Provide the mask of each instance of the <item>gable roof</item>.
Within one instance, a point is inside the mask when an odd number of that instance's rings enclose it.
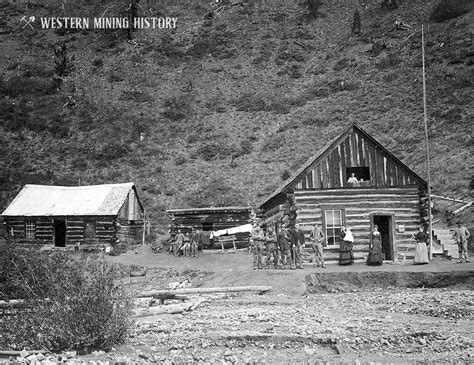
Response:
[[[111,184],[84,186],[75,186],[71,187],[63,186],[29,185],[25,185],[24,187],[2,214],[4,216],[82,216],[86,215],[95,216],[104,216],[117,215],[120,209],[124,203],[130,191],[135,188],[134,183]]]
[[[426,181],[389,151],[369,134],[355,123],[353,123],[342,133],[328,142],[324,147],[318,150],[316,154],[311,157],[288,179],[283,183],[269,196],[258,206],[261,208],[271,200],[282,193],[286,193],[294,183],[297,180],[305,174],[306,170],[323,158],[325,152],[342,143],[349,134],[353,131],[355,131],[361,134],[399,164],[405,168],[419,180],[421,184],[426,184]]]

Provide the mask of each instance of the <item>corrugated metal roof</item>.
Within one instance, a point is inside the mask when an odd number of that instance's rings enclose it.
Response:
[[[60,186],[32,185],[26,185],[2,214],[4,216],[72,216],[95,215],[117,215],[130,191],[134,186],[133,182],[130,183],[97,185],[89,186],[76,186],[72,187]]]

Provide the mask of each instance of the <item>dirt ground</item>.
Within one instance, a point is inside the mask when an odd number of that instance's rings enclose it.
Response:
[[[474,285],[474,263],[461,264],[445,259],[436,259],[427,266],[388,264],[374,268],[359,263],[350,267],[329,266],[326,270],[308,265],[302,270],[251,270],[252,256],[242,251],[235,253],[206,253],[197,258],[174,257],[166,253],[156,254],[147,245],[117,256],[108,256],[107,261],[124,265],[145,266],[149,272],[146,284],[141,278],[132,279],[131,287],[136,290],[167,288],[168,284],[188,278],[194,287],[238,286],[245,285],[270,285],[274,290],[263,295],[239,293],[203,295],[198,297],[205,300],[194,311],[138,318],[134,334],[127,343],[106,354],[87,355],[84,359],[96,361],[116,360],[165,363],[363,363],[474,363],[474,299],[472,292]],[[197,296],[189,296],[192,302]]]

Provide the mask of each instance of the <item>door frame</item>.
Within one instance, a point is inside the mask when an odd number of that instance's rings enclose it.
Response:
[[[66,247],[67,245],[67,219],[65,218],[53,218],[53,243],[55,247]],[[64,234],[64,246],[57,246],[56,239],[56,221],[64,221],[64,225],[65,229]]]
[[[398,252],[396,243],[396,239],[395,234],[396,236],[395,223],[395,213],[393,212],[371,212],[369,216],[370,216],[370,220],[371,232],[372,232],[374,225],[374,216],[381,216],[389,218],[389,222],[388,224],[390,232],[389,233],[389,242],[390,250],[392,255],[392,259],[386,261],[395,261],[398,256]]]

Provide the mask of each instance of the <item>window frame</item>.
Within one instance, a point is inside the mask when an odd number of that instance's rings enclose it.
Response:
[[[25,221],[25,238],[29,240],[32,240],[36,239],[36,222],[34,221]]]
[[[326,215],[328,211],[340,212],[341,222],[341,226],[335,226],[329,227],[329,229],[341,228],[342,226],[346,225],[345,209],[343,208],[327,206],[325,207],[321,207],[321,214],[323,230],[326,237],[327,248],[337,248],[341,245],[339,240],[336,244],[329,244],[328,228],[327,224]],[[336,236],[332,236],[330,237],[334,237]]]
[[[84,220],[84,239],[95,239],[97,235],[97,223],[96,221],[91,219],[92,220]],[[88,225],[94,226],[93,227],[93,236],[88,236],[87,233],[88,232],[87,229]]]

